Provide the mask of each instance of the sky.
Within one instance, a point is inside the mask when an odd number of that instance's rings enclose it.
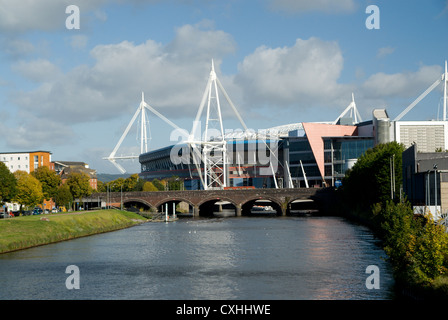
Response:
[[[357,107],[363,120],[371,120],[374,108],[385,108],[392,120],[442,75],[448,55],[448,0],[377,0],[150,0],[0,0],[0,152],[15,152],[45,150],[52,152],[52,161],[84,161],[99,173],[120,173],[111,163],[103,159],[111,153],[140,104],[142,91],[148,104],[178,126],[190,131],[201,101],[211,69],[212,59],[218,78],[249,129],[256,130],[292,123],[334,121],[350,103],[353,93]],[[443,90],[440,84],[401,120],[424,120],[441,119]],[[171,135],[174,128],[153,113],[148,112],[150,133],[149,149],[153,150],[177,143]],[[137,120],[117,152],[117,156],[140,154]],[[224,127],[229,130],[243,129],[221,94]],[[138,159],[119,162],[130,173],[141,172]],[[375,4],[377,11],[365,10]],[[75,5],[79,13],[72,10]]]

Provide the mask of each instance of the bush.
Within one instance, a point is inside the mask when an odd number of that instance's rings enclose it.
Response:
[[[380,235],[384,242],[384,249],[387,254],[392,265],[397,278],[402,279],[406,279],[414,284],[429,285],[437,278],[447,273],[448,259],[448,235],[445,231],[444,227],[436,224],[431,217],[423,217],[415,218],[412,207],[409,203],[395,203],[392,201],[388,201],[383,205],[379,204],[373,205],[373,218],[377,226],[379,225]]]

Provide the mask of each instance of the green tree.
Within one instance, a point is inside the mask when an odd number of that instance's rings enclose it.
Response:
[[[178,177],[176,176],[174,176],[167,180],[168,186],[168,190],[181,190],[182,188],[182,184],[183,184],[182,180]]]
[[[137,186],[138,182],[140,179],[138,174],[132,174],[132,175],[124,180],[123,191],[130,192],[130,191],[134,191]]]
[[[356,203],[366,208],[370,208],[370,206],[377,202],[385,202],[391,198],[391,161],[392,161],[394,170],[392,176],[395,176],[395,191],[397,192],[402,182],[402,153],[404,150],[404,145],[394,142],[384,144],[380,144],[366,151],[357,161],[350,171],[348,170],[343,181],[343,188],[348,200],[352,203]]]
[[[144,185],[147,181],[143,179],[139,179],[137,182],[137,183],[132,191],[143,191],[143,187]]]
[[[64,206],[68,209],[70,207],[70,203],[73,202],[73,197],[70,191],[70,187],[66,184],[62,184],[58,189],[55,195],[54,199],[56,203],[57,206]]]
[[[148,181],[146,181],[143,186],[142,191],[151,191],[151,192],[155,191],[159,191],[154,185],[154,184]]]
[[[47,166],[41,166],[31,173],[33,176],[39,180],[42,186],[43,195],[46,200],[54,199],[55,196],[61,183],[61,179],[59,175],[54,171],[50,170]]]
[[[124,185],[125,179],[120,177],[121,178],[119,178],[108,183],[107,183],[110,192],[120,192],[122,189],[123,186],[123,191],[125,191],[124,189]]]
[[[70,189],[70,191],[74,199],[78,198],[79,199],[83,198],[81,197],[86,197],[92,194],[93,190],[90,186],[90,179],[88,175],[84,173],[80,173],[75,172],[71,173],[70,173],[66,182]]]
[[[14,197],[16,192],[17,180],[13,173],[10,172],[6,165],[2,162],[0,162],[0,205],[4,204],[6,202],[10,202]]]
[[[417,230],[416,236],[411,240],[410,247],[413,258],[411,267],[409,271],[411,278],[418,283],[428,284],[441,275],[446,274],[447,270],[448,239],[448,235],[446,232],[444,227],[435,223],[431,217],[426,217],[424,222],[421,227]]]
[[[152,184],[157,188],[157,190],[162,191],[166,190],[165,189],[164,183],[163,185],[162,182],[157,179],[153,179],[155,180],[152,180]]]
[[[379,235],[384,240],[384,250],[388,255],[390,261],[394,268],[396,275],[405,275],[413,260],[411,247],[410,244],[415,240],[415,233],[417,226],[413,218],[414,214],[412,208],[409,203],[396,203],[390,200],[383,203],[378,203],[373,206],[373,220]]]
[[[17,185],[16,194],[12,200],[20,204],[20,210],[22,212],[23,206],[32,207],[36,205],[41,203],[44,198],[42,190],[42,186],[40,182],[36,178],[24,171],[18,171],[14,172],[14,176],[16,177],[17,181]]]
[[[106,192],[106,184],[103,182],[99,180],[97,182],[97,187],[96,191],[93,192]]]

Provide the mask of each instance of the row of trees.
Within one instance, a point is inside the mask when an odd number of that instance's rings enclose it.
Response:
[[[44,199],[48,201],[52,199],[59,207],[64,206],[68,208],[74,199],[90,196],[93,192],[104,192],[108,191],[113,192],[181,190],[183,187],[182,180],[174,176],[165,180],[159,180],[155,179],[151,182],[139,178],[138,174],[134,174],[126,178],[121,178],[108,182],[98,182],[96,191],[90,187],[89,175],[82,173],[70,173],[67,180],[63,184],[60,176],[55,172],[44,166],[38,168],[30,174],[24,171],[16,171],[12,174],[5,164],[0,161],[0,206],[7,202],[13,202],[21,204],[21,211],[25,208],[30,208],[42,204]]]
[[[145,191],[153,191],[176,190],[181,190],[183,186],[182,181],[178,177],[174,176],[168,179],[162,180],[155,179],[151,181],[147,181],[139,178],[138,174],[134,174],[129,177],[125,179],[121,177],[112,181],[104,183],[105,182],[98,181],[98,186],[97,188],[98,192],[105,192],[108,190],[112,192],[116,192]]]
[[[400,186],[402,182],[402,167],[401,162],[404,146],[395,142],[380,145],[368,150],[346,174],[341,192],[341,196],[346,210],[370,225],[379,237],[383,240],[384,248],[394,269],[396,279],[401,283],[405,283],[422,287],[434,287],[434,283],[446,283],[448,278],[448,235],[444,227],[438,223],[430,216],[419,216],[414,214],[412,206],[404,196],[394,196],[393,185]]]
[[[90,179],[88,175],[83,173],[71,173],[65,183],[62,183],[61,177],[55,172],[44,166],[38,168],[30,174],[24,171],[16,171],[12,174],[5,164],[0,162],[0,191],[0,204],[2,205],[7,202],[13,202],[21,204],[20,211],[26,208],[30,208],[43,203],[44,199],[48,201],[52,199],[58,206],[63,206],[68,207],[72,203],[74,198],[79,198],[84,196],[88,196],[94,191],[90,186]]]

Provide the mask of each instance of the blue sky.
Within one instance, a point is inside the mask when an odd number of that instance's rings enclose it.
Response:
[[[213,58],[218,76],[249,128],[256,130],[295,122],[333,121],[350,104],[352,91],[363,120],[370,120],[373,108],[386,108],[391,118],[395,117],[441,76],[448,56],[448,0],[387,1],[323,0],[171,0],[167,1],[145,0],[0,0],[0,152],[39,150],[50,150],[54,160],[85,161],[100,173],[118,173],[117,169],[102,158],[109,155],[138,107],[143,90],[146,102],[181,127],[190,130],[204,91]],[[441,117],[442,86],[439,86],[401,120],[426,120]],[[176,143],[169,140],[172,127],[150,113],[151,150]],[[135,125],[116,155],[140,152]],[[65,23],[69,15],[65,11],[68,5],[77,5],[80,11],[80,29],[67,29]],[[376,5],[380,11],[380,29],[367,29],[365,23],[369,15],[365,9],[370,5]],[[240,129],[239,124],[223,103],[225,128]],[[121,162],[129,172],[139,172],[139,161]]]

